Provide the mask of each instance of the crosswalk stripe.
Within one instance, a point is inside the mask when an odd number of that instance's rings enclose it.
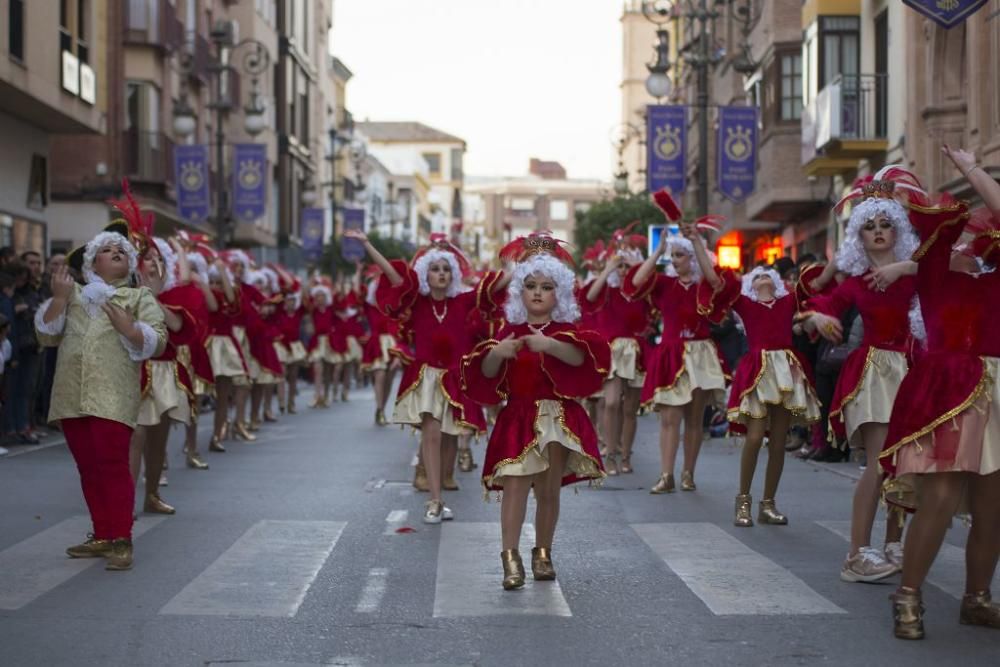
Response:
[[[86,516],[77,516],[65,520],[39,533],[0,552],[0,610],[17,610],[85,570],[105,560],[100,558],[84,559],[74,559],[66,556],[65,549],[69,546],[80,543],[92,528],[90,518]],[[138,537],[161,522],[166,518],[142,516],[133,525],[133,538]]]
[[[371,568],[369,573],[365,588],[363,589],[361,597],[355,609],[356,613],[373,613],[378,610],[385,593],[389,571],[384,568]]]
[[[386,535],[393,535],[397,529],[401,527],[403,523],[405,523],[409,514],[407,510],[393,510],[387,515],[386,522],[386,527],[383,534]]]
[[[255,524],[215,561],[196,577],[160,610],[160,614],[183,615],[219,615],[239,617],[294,617],[318,573],[339,539],[346,522],[264,520]]]
[[[944,542],[927,577],[927,582],[940,589],[957,599],[961,599],[965,590],[965,550]],[[818,521],[816,523],[849,542],[851,521]],[[882,536],[885,532],[885,526],[884,521],[878,521],[873,527],[872,536]],[[993,588],[1000,588],[1000,571],[994,575]]]
[[[501,586],[502,568],[499,557],[501,549],[499,523],[465,523],[443,524],[439,546],[433,617],[438,618],[475,617],[499,615],[541,615],[569,617],[572,613],[557,581],[534,582],[530,572],[530,557],[526,557],[527,579],[525,587],[517,591],[504,591]],[[532,545],[535,537],[533,525],[525,524],[522,531],[521,544]]]
[[[646,523],[631,525],[638,535],[715,615],[744,615],[837,614],[846,612],[816,592],[790,571],[751,549],[716,525],[708,523]]]

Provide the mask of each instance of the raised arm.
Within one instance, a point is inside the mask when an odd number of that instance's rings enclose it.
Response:
[[[633,276],[632,280],[633,286],[639,287],[645,283],[654,271],[657,263],[666,251],[666,236],[665,229],[661,236],[659,245],[654,253],[649,256],[641,265]]]
[[[586,297],[588,302],[595,302],[606,284],[609,276],[612,272],[617,270],[621,263],[621,257],[615,253],[607,262],[604,268],[593,282],[587,292]]]
[[[962,149],[952,148],[945,144],[942,148],[942,152],[946,155],[981,197],[984,203],[996,216],[1000,216],[1000,186],[977,162],[974,154]]]
[[[233,286],[229,278],[229,274],[225,263],[220,259],[216,259],[214,264],[219,272],[221,281],[223,285],[223,292],[227,303],[232,304],[236,301],[236,295]]]
[[[351,238],[362,242],[366,252],[371,259],[382,271],[393,286],[398,286],[403,283],[403,279],[391,264],[370,242],[364,232],[357,230],[348,230],[343,233],[344,238]]]
[[[51,276],[50,286],[53,296],[48,307],[42,317],[44,324],[50,324],[65,314],[69,301],[73,292],[74,282],[68,271],[68,267],[64,265]]]
[[[684,237],[691,241],[695,253],[695,257],[701,269],[702,274],[706,282],[714,289],[718,289],[722,284],[722,280],[719,276],[711,259],[708,255],[705,247],[703,238],[698,233],[694,223],[682,223],[681,228]]]
[[[168,242],[171,247],[174,251],[176,255],[178,263],[178,282],[182,284],[190,282],[192,273],[188,259],[187,254],[175,238],[171,238]]]

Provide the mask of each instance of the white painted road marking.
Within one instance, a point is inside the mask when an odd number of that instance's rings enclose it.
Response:
[[[939,588],[958,600],[963,597],[965,589],[965,550],[946,543],[943,544],[927,577],[927,582]],[[850,538],[850,521],[818,521],[817,524],[827,529],[849,542]],[[885,525],[883,521],[875,522],[872,532],[873,541],[880,544],[885,532]],[[993,589],[1000,589],[1000,572],[996,572],[993,582]]]
[[[83,571],[99,563],[103,566],[104,558],[76,559],[66,557],[65,548],[83,542],[92,526],[89,516],[77,516],[63,521],[39,533],[0,552],[0,609],[5,610],[19,609]],[[165,517],[153,517],[143,516],[133,525],[133,538],[137,537],[163,521]]]
[[[633,529],[706,606],[716,615],[841,614],[845,611],[817,593],[791,572],[746,546],[713,523],[646,523],[632,525]]]
[[[382,568],[372,568],[369,572],[367,582],[359,601],[355,609],[356,613],[373,613],[378,611],[385,593],[387,583],[388,569]]]
[[[502,577],[500,527],[497,523],[463,523],[443,524],[439,545],[433,617],[439,618],[470,617],[502,615],[544,615],[568,617],[572,615],[558,582],[536,582],[531,578],[530,563],[530,549],[534,542],[534,527],[529,524],[523,526],[521,541],[521,551],[526,570],[526,586],[519,591],[504,591],[501,585]],[[558,556],[554,562],[558,570]]]
[[[395,531],[405,523],[408,517],[408,510],[393,510],[388,515],[386,519],[386,527],[383,534],[387,535],[391,535],[395,534]]]
[[[160,610],[160,614],[217,615],[240,617],[293,617],[320,570],[342,534],[346,522],[264,520],[255,524],[215,561],[194,579]]]

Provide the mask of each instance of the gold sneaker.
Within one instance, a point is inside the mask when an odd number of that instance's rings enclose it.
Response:
[[[111,540],[99,539],[94,538],[93,534],[88,534],[88,538],[84,543],[72,546],[66,549],[67,555],[72,558],[94,558],[107,556],[111,550]]]
[[[923,639],[925,635],[923,621],[924,608],[920,591],[903,587],[901,587],[895,592],[889,596],[893,606],[894,624],[894,634],[897,638],[913,640]]]
[[[752,497],[748,494],[738,494],[735,499],[735,512],[734,525],[740,527],[751,527],[754,525],[751,511]]]
[[[682,472],[681,483],[680,487],[682,491],[688,492],[695,491],[697,487],[694,481],[693,472],[686,470]]]
[[[787,517],[778,511],[774,499],[762,499],[759,504],[758,522],[762,524],[779,525],[787,525],[788,521]]]
[[[673,474],[662,474],[658,480],[650,490],[650,494],[664,494],[673,493],[675,490],[675,482]]]
[[[156,492],[146,494],[144,501],[144,512],[148,513],[172,515],[176,512],[175,508],[164,502]]]
[[[960,610],[960,624],[975,625],[1000,629],[1000,606],[992,603],[991,595],[988,590],[972,594],[964,594]]]
[[[124,538],[120,538],[112,541],[111,546],[111,550],[107,557],[106,570],[118,571],[131,569],[133,561],[133,548],[131,540]]]
[[[502,585],[505,590],[515,590],[523,587],[525,583],[525,574],[523,564],[517,549],[509,549],[501,552],[501,558],[504,574]]]
[[[209,465],[203,460],[200,457],[197,453],[188,453],[186,456],[186,463],[189,468],[200,470],[205,470],[209,469]]]
[[[556,579],[556,574],[551,559],[551,554],[549,548],[539,547],[532,548],[532,566],[533,576],[536,581],[550,581]]]

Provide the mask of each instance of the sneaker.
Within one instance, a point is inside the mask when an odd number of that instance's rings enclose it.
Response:
[[[898,571],[901,571],[903,566],[903,545],[899,542],[891,542],[885,544],[884,553],[886,560],[897,568]]]
[[[442,509],[442,520],[449,521],[454,519],[454,515],[452,510],[445,505]]]
[[[443,517],[443,513],[444,507],[442,502],[431,500],[426,503],[425,513],[423,517],[423,522],[427,524],[441,524]]]
[[[840,577],[843,581],[872,583],[889,577],[897,572],[896,566],[885,559],[884,554],[869,546],[861,548],[855,556],[848,556],[843,565]]]

